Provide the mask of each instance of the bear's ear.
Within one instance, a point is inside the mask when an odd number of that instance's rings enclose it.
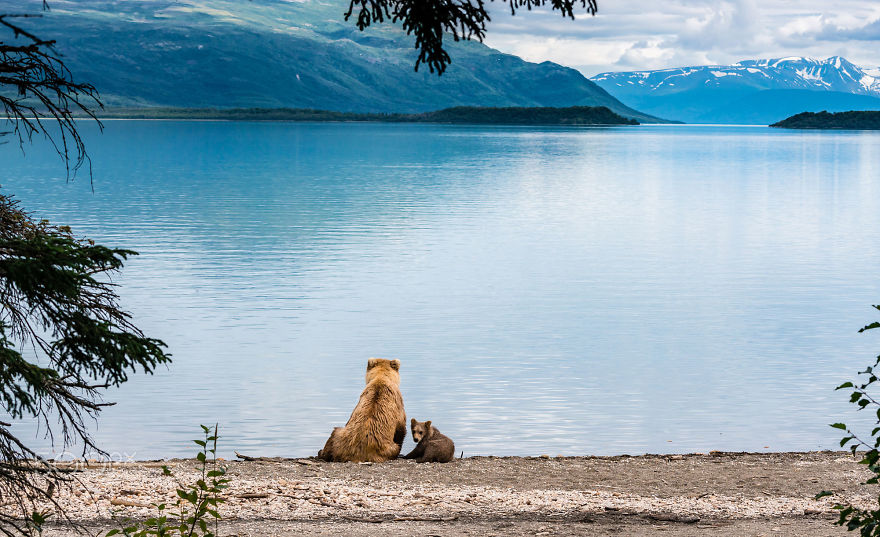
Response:
[[[400,360],[396,359],[390,361],[390,363],[393,370],[399,371],[400,367]]]
[[[411,429],[413,429],[414,430],[418,422],[417,421],[415,418],[411,418],[411,425],[410,423]]]
[[[431,429],[431,420],[427,420],[424,425],[427,434]]]
[[[378,358],[369,358],[368,361],[367,370],[371,369],[377,365],[382,360]]]

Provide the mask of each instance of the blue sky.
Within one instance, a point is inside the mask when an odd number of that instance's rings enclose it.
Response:
[[[523,12],[511,18],[504,2],[492,3],[493,17],[486,43],[494,48],[520,56],[530,61],[549,60],[579,69],[588,77],[603,71],[634,70],[709,64],[728,64],[744,59],[796,56],[824,57],[840,55],[857,64],[869,67],[880,67],[880,2],[861,0],[741,0],[723,1],[701,0],[667,0],[662,2],[639,0],[599,0],[599,13],[595,18],[585,14],[572,21],[547,10]]]

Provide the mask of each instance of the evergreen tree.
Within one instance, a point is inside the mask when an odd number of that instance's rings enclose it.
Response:
[[[30,217],[8,193],[0,192],[0,405],[10,421],[0,421],[0,497],[6,506],[0,513],[0,532],[11,536],[38,530],[45,520],[47,507],[54,505],[53,491],[70,481],[70,476],[46,461],[11,431],[11,420],[35,419],[53,440],[67,446],[76,443],[85,452],[102,450],[92,442],[84,421],[95,417],[106,404],[101,402],[101,389],[125,383],[130,373],[149,372],[170,360],[162,342],[144,335],[121,308],[109,275],[121,269],[125,260],[136,252],[98,245],[90,240],[76,237],[69,228]],[[72,115],[76,110],[94,118],[94,110],[101,105],[94,87],[75,82],[50,41],[40,39],[23,28],[20,22],[33,15],[0,14],[0,30],[6,31],[0,44],[0,102],[6,115],[3,136],[15,138],[22,145],[37,135],[45,136],[61,156],[70,178],[89,160]]]

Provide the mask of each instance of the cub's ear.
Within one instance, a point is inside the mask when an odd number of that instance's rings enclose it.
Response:
[[[399,371],[400,367],[400,360],[396,359],[395,359],[390,362],[392,369]]]
[[[368,361],[367,370],[371,369],[377,365],[382,360],[378,358],[369,358]]]
[[[430,431],[431,429],[431,420],[429,420],[425,422],[424,426],[426,431]]]
[[[415,418],[411,418],[411,425],[410,423],[411,429],[415,429],[416,426],[418,422],[417,421]]]

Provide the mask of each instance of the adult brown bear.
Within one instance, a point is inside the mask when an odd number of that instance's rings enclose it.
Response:
[[[335,462],[382,462],[396,458],[399,453],[406,434],[406,418],[402,396],[399,389],[400,379],[399,375],[400,361],[375,358],[369,358],[366,375],[366,386],[345,427],[335,427],[324,447],[318,454],[319,459]]]

